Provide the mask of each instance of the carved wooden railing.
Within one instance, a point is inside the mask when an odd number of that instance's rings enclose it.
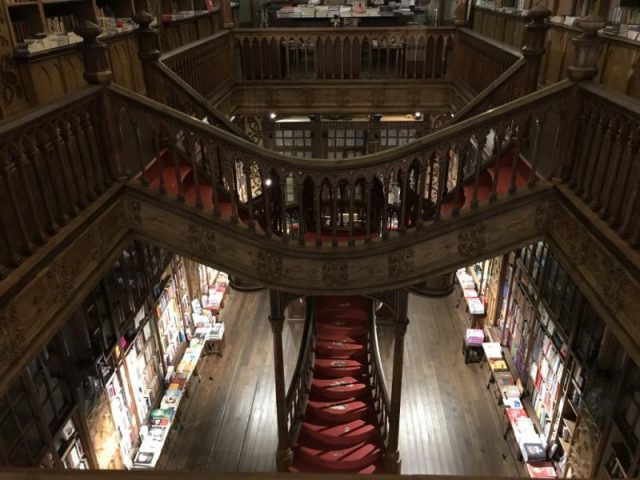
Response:
[[[455,48],[452,77],[456,86],[466,92],[470,98],[475,97],[499,79],[504,78],[507,73],[513,73],[519,69],[514,66],[522,63],[524,57],[520,52],[505,45],[494,41],[467,29],[459,29]],[[510,101],[518,97],[508,95],[504,97]]]
[[[315,359],[316,323],[316,311],[314,297],[306,297],[306,309],[305,324],[298,358],[286,396],[286,404],[289,436],[291,445],[295,445],[305,411],[310,390],[310,387],[313,375],[313,366]]]
[[[549,110],[561,111],[561,101],[571,89],[570,83],[556,85],[485,114],[427,136],[409,145],[354,159],[334,161],[327,160],[301,161],[271,152],[181,114],[158,108],[155,103],[114,86],[112,102],[118,106],[120,132],[139,132],[142,126],[155,137],[156,150],[165,149],[174,160],[156,170],[164,172],[164,182],[153,187],[165,195],[184,200],[184,192],[180,191],[182,167],[175,159],[182,154],[194,168],[201,167],[209,172],[214,189],[197,187],[190,202],[200,208],[207,201],[212,214],[235,224],[240,224],[266,239],[276,235],[284,240],[297,239],[300,245],[334,245],[344,242],[354,246],[357,239],[368,243],[406,232],[425,225],[513,194],[518,190],[534,187],[536,180],[537,149],[531,146],[530,175],[527,186],[517,185],[516,168],[520,158],[520,139],[527,137],[527,145],[536,147]],[[506,143],[515,150],[513,174],[504,190],[497,189],[495,181],[490,193],[482,186],[487,169],[502,162]],[[229,193],[229,203],[225,204],[218,198],[221,189]],[[166,191],[165,184],[178,185],[178,192]],[[529,124],[541,127],[526,132],[521,129]],[[139,171],[143,172],[147,164],[143,159]],[[259,196],[261,211],[254,204]],[[143,174],[139,181],[149,183]],[[341,221],[348,226],[340,229]],[[243,207],[247,213],[241,218]],[[338,202],[344,210],[339,212]]]
[[[442,79],[447,75],[449,55],[454,43],[455,29],[432,27],[407,27],[402,29],[392,28],[374,28],[338,29],[324,28],[236,29],[233,33],[236,46],[240,80],[349,79]]]
[[[103,89],[91,87],[68,97],[50,106],[32,112],[17,120],[4,124],[0,129],[0,279],[7,273],[6,269],[16,267],[22,262],[23,258],[31,255],[63,226],[106,191],[120,173],[112,147],[111,126],[106,120],[108,104],[103,103]]]
[[[635,248],[640,247],[640,160],[638,151],[640,126],[640,103],[629,98],[594,84],[580,84],[580,98],[576,107],[574,124],[569,130],[574,141],[569,147],[562,175],[575,195],[588,205],[622,237]]]
[[[203,97],[209,100],[230,88],[234,80],[233,38],[230,31],[224,31],[185,45],[161,56],[159,60]]]
[[[368,373],[371,384],[374,407],[380,430],[380,433],[386,444],[389,428],[389,414],[391,410],[390,398],[388,392],[379,349],[377,329],[374,310],[374,304],[369,313],[369,326],[367,336]]]

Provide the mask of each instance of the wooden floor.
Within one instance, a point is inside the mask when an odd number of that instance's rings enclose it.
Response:
[[[403,382],[400,446],[403,473],[419,473],[518,477],[520,472],[502,435],[495,402],[485,388],[488,373],[476,364],[464,364],[460,348],[465,324],[453,294],[444,300],[410,296],[409,313],[410,322],[405,342],[405,366]],[[181,414],[183,427],[170,437],[161,466],[166,469],[208,469],[216,471],[274,471],[277,439],[275,416],[272,339],[268,316],[268,296],[266,292],[243,294],[234,291],[224,310],[226,345],[223,359],[213,355],[201,361],[200,378]],[[288,321],[283,332],[285,354],[287,385],[296,360],[302,332],[302,323]],[[379,331],[381,349],[389,386],[391,381],[391,361],[393,354],[393,334],[390,327],[381,327]]]

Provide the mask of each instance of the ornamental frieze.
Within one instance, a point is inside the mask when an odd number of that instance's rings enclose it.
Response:
[[[215,243],[216,237],[215,232],[211,229],[198,224],[189,224],[188,226],[187,241],[193,246],[197,253],[204,256],[209,255],[214,255],[216,252],[216,247]]]
[[[19,320],[14,305],[10,305],[0,312],[0,362],[11,359],[21,353],[22,347],[25,341],[24,327],[24,323]]]
[[[388,258],[388,265],[389,275],[393,277],[402,276],[406,275],[414,271],[415,267],[414,258],[415,256],[413,248],[407,248],[398,250],[391,253]]]
[[[348,267],[346,262],[325,262],[322,266],[322,280],[325,285],[329,287],[335,288],[345,284],[348,280]]]
[[[281,255],[264,251],[265,250],[259,250],[256,255],[256,261],[254,262],[254,266],[259,274],[270,281],[276,281],[282,276],[283,260]]]
[[[474,257],[483,253],[486,245],[486,229],[484,225],[476,223],[461,229],[458,233],[458,253],[465,257]]]

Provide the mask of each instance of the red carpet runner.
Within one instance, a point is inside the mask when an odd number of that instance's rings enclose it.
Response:
[[[294,461],[290,470],[294,472],[340,472],[383,473],[382,464],[383,445],[374,411],[368,374],[367,343],[366,338],[370,301],[364,297],[316,297],[316,321],[317,329],[316,352],[311,390],[297,445],[294,449]]]

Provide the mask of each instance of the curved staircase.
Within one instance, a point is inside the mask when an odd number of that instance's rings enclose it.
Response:
[[[371,301],[364,297],[316,297],[316,344],[311,389],[291,467],[291,472],[382,473],[382,457],[384,446],[373,404],[368,365],[367,346],[368,315],[371,308]]]

